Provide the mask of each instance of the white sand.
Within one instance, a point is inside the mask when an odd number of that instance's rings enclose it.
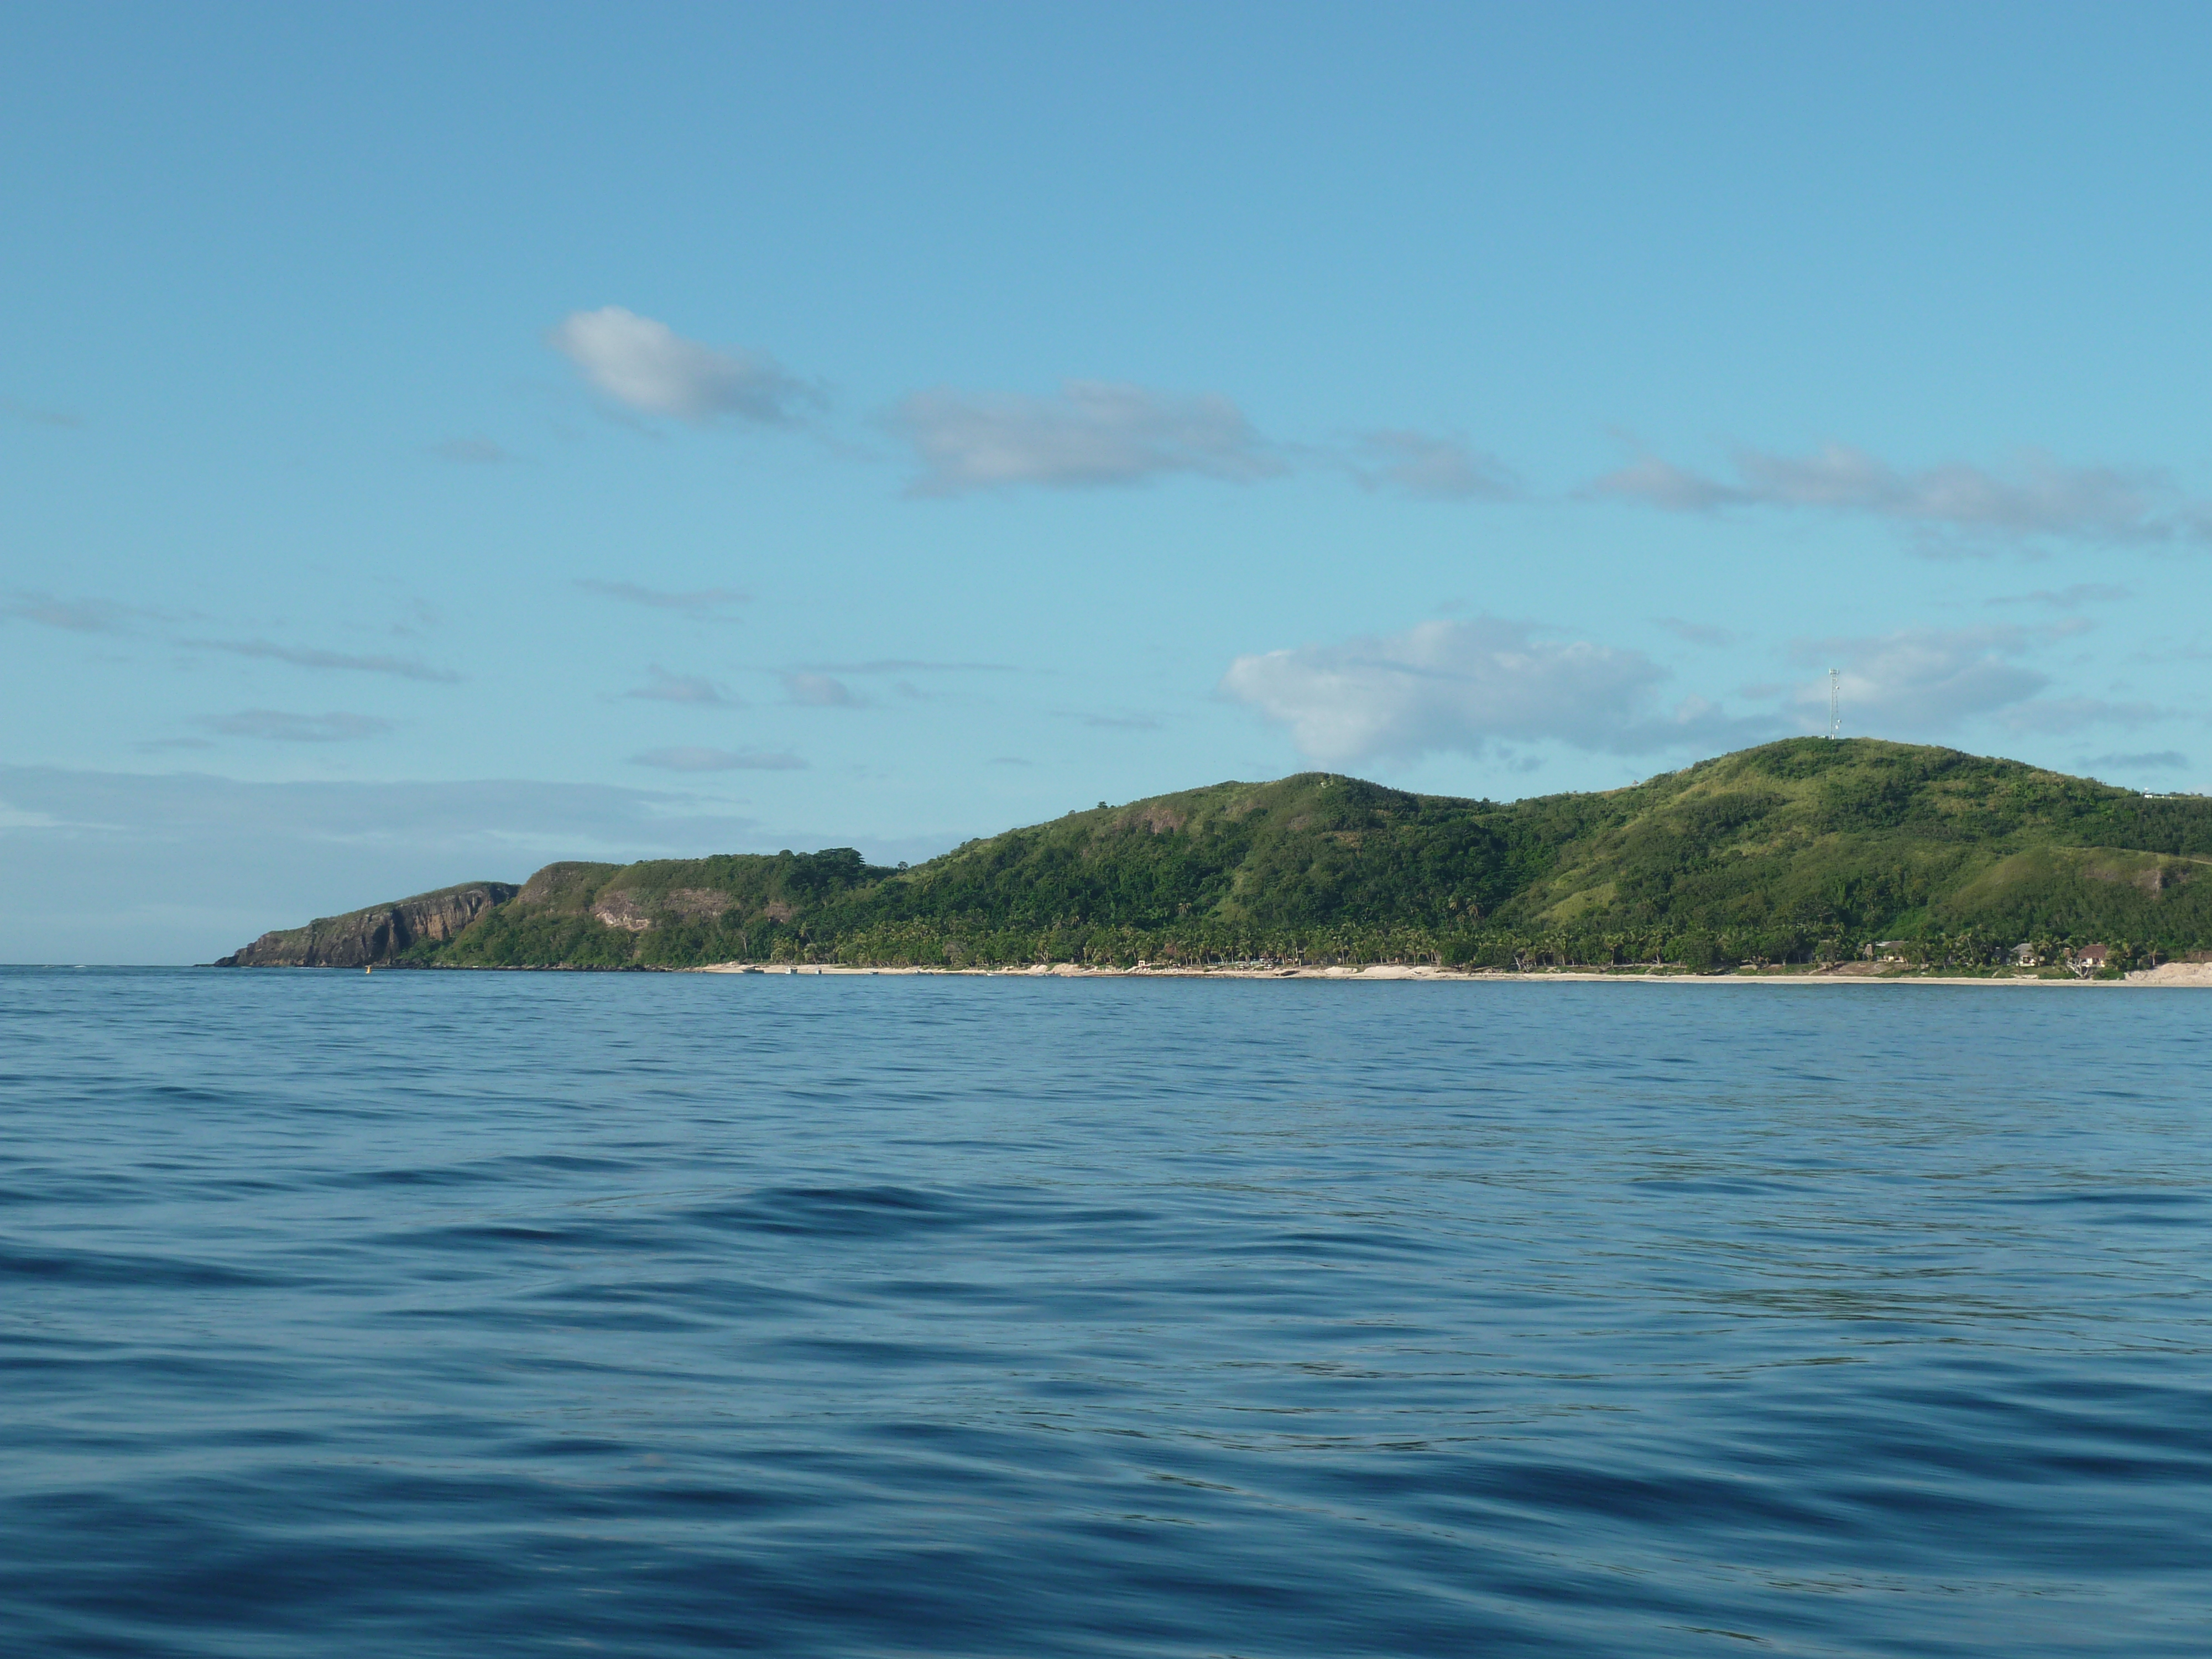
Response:
[[[830,975],[944,975],[1016,977],[1185,977],[1525,982],[1805,986],[1855,984],[2042,987],[2056,988],[2147,987],[2212,988],[2212,963],[2168,963],[2152,969],[2132,971],[2120,980],[2049,979],[2029,976],[1997,978],[1902,974],[1887,976],[1860,972],[1770,974],[1608,973],[1554,969],[1516,973],[1495,970],[1458,971],[1426,965],[1388,964],[1300,968],[1180,967],[1105,968],[1063,963],[1016,969],[954,969],[724,963],[684,971]]]
[[[2168,963],[2150,969],[2132,971],[2127,975],[2125,983],[2168,987],[2212,987],[2212,963]]]

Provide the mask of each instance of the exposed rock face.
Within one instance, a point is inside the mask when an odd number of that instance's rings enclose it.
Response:
[[[603,890],[593,902],[590,914],[604,926],[633,933],[643,933],[653,928],[656,915],[665,914],[685,919],[712,918],[728,910],[732,901],[728,894],[712,890],[696,888],[676,888],[656,898],[626,890]],[[533,877],[520,896],[526,905],[538,878]]]
[[[420,941],[443,942],[456,935],[487,910],[513,897],[518,890],[510,884],[486,882],[465,884],[333,918],[320,919],[304,927],[269,933],[232,956],[219,959],[216,966],[350,967],[386,963]]]
[[[714,890],[694,888],[676,888],[666,895],[665,908],[675,915],[688,918],[720,916],[730,908],[732,901],[729,894]]]
[[[653,927],[652,918],[633,893],[620,890],[600,895],[591,913],[603,926],[640,933]]]

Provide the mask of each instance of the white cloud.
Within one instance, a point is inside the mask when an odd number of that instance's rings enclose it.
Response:
[[[649,665],[647,683],[622,694],[626,698],[660,701],[701,707],[741,707],[740,702],[704,676],[673,674],[657,664]]]
[[[2068,733],[2094,726],[2134,727],[2172,717],[2174,710],[2142,701],[2117,702],[2096,698],[2076,697],[2042,699],[2025,702],[2006,711],[2002,717],[2005,725],[2014,731],[2047,733]]]
[[[2079,632],[2082,620],[2070,617],[2044,627],[1998,626],[1960,629],[1905,629],[1875,637],[1796,642],[1793,649],[1799,660],[1837,666],[1844,729],[1849,733],[1899,738],[1942,736],[1974,718],[1989,718],[2014,733],[2066,734],[2094,727],[2132,727],[2177,717],[2181,711],[2142,701],[2118,702],[2088,696],[2045,696],[2051,678],[2031,664],[2033,656]],[[1826,728],[1829,689],[1826,677],[1796,688],[1793,700],[1805,726]]]
[[[1651,699],[1667,672],[1642,653],[1583,641],[1538,640],[1526,624],[1486,618],[1425,622],[1403,633],[1240,657],[1220,683],[1223,692],[1289,728],[1297,748],[1314,759],[1335,764],[1449,750],[1480,755],[1498,740],[1561,742],[1583,750],[1626,754],[1772,735],[1771,723],[1730,720],[1711,705],[1692,698],[1668,717],[1651,713]]]
[[[672,771],[691,773],[732,770],[786,770],[804,769],[805,761],[788,752],[750,750],[735,751],[698,746],[678,746],[652,750],[631,757],[632,763]]]
[[[265,641],[232,641],[191,640],[181,643],[198,648],[216,650],[245,657],[277,660],[303,667],[377,673],[420,681],[454,683],[462,678],[456,672],[427,665],[417,659],[342,653],[316,648],[289,647]]]
[[[1361,483],[1370,489],[1394,489],[1407,495],[1434,499],[1511,500],[1521,493],[1517,478],[1502,461],[1460,441],[1401,429],[1383,429],[1363,434],[1352,468]]]
[[[2004,472],[1961,463],[1917,470],[1898,468],[1851,446],[1831,443],[1807,456],[1789,456],[1745,448],[1734,456],[1732,480],[1702,475],[1647,456],[1597,480],[1588,492],[1680,512],[1709,512],[1732,507],[1787,507],[1875,517],[1929,531],[1983,538],[2146,543],[2207,539],[2212,524],[2204,504],[2183,501],[2156,471],[2068,465],[2039,451],[2027,451]]]
[[[809,392],[764,354],[720,351],[678,335],[665,325],[617,306],[573,313],[549,332],[548,343],[572,362],[596,389],[620,404],[646,413],[669,416],[702,424],[726,416],[771,425],[789,422],[798,405],[809,399]]]
[[[1747,500],[1742,493],[1648,455],[1596,480],[1587,492],[1593,495],[1632,500],[1670,511],[1702,512]]]
[[[1238,483],[1276,476],[1288,470],[1232,402],[1220,396],[1172,394],[1135,386],[1092,381],[1068,381],[1057,398],[1041,398],[1016,394],[971,394],[941,389],[914,393],[899,404],[893,423],[911,443],[924,469],[908,492],[919,495],[948,495],[969,490],[1027,484],[1060,488],[1131,484],[1168,474],[1188,473]]]
[[[361,739],[392,731],[393,722],[378,717],[337,712],[311,715],[267,709],[250,709],[227,715],[205,717],[198,723],[221,734],[289,742],[330,742]]]
[[[1958,630],[1908,629],[1878,637],[1800,642],[1796,649],[1800,659],[1828,663],[1839,669],[1838,685],[1847,732],[1883,737],[1940,732],[1976,715],[1988,714],[2027,702],[2050,684],[2046,676],[2013,659],[2040,641],[2042,635],[2024,628],[1995,627]],[[1826,728],[1829,692],[1826,677],[1799,689],[1795,700],[1807,722]]]
[[[864,700],[842,681],[830,675],[794,670],[781,676],[789,702],[804,706],[849,708],[864,706]]]

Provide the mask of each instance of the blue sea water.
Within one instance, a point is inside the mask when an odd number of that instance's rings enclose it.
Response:
[[[917,1655],[2199,1655],[2212,1650],[2212,1119],[2204,1080],[2212,994],[2145,990],[6,969],[0,972],[0,1650],[95,1656]]]

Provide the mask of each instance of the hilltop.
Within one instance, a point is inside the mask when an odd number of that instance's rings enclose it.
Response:
[[[1780,962],[1850,958],[1881,939],[1936,960],[1985,963],[2021,940],[2049,951],[2097,939],[2120,961],[2212,944],[2212,798],[2156,798],[2012,762],[1873,739],[1793,738],[1724,756],[1622,789],[1498,803],[1409,793],[1340,775],[1312,772],[1262,784],[1230,782],[1086,811],[971,842],[911,870],[869,866],[852,849],[613,864],[555,863],[517,888],[481,882],[264,936],[225,965],[684,967],[730,960],[959,966],[1060,961],[1122,963],[1244,959],[1439,962],[1450,964]]]

